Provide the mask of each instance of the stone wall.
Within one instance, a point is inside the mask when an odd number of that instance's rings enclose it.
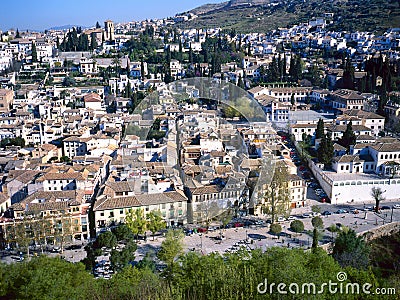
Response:
[[[400,222],[392,222],[394,223],[389,223],[372,229],[370,230],[358,233],[358,235],[364,236],[365,240],[369,242],[375,239],[385,236],[392,235],[400,231]]]
[[[363,236],[367,243],[368,242],[369,242],[380,237],[392,235],[398,232],[400,232],[400,222],[392,222],[394,223],[390,223],[377,227],[376,227],[370,230],[357,233],[358,236]],[[327,243],[319,246],[321,247],[321,248],[330,254],[331,254],[333,249],[334,243]]]

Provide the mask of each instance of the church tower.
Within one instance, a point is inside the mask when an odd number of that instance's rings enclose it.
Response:
[[[114,23],[110,20],[108,20],[104,22],[105,26],[105,39],[108,41],[113,41],[114,39]]]

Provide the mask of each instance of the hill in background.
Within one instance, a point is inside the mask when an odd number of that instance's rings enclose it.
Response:
[[[400,0],[334,0],[330,1],[310,0],[232,0],[232,1],[216,4],[205,5],[190,11],[199,16],[190,21],[178,25],[182,28],[211,28],[220,27],[224,29],[234,29],[241,32],[264,32],[283,27],[308,21],[314,18],[324,17],[325,13],[333,13],[332,24],[327,29],[345,31],[371,31],[382,32],[389,28],[400,27]]]

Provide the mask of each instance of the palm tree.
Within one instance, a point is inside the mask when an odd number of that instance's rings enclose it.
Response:
[[[379,187],[373,187],[371,191],[371,195],[374,199],[376,203],[375,208],[375,212],[378,213],[379,211],[379,207],[380,201],[382,201],[386,199],[383,197],[383,193],[387,191],[381,191],[383,190]]]

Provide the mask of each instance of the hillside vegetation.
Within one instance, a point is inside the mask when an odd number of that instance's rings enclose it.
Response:
[[[300,1],[302,0],[276,1],[257,1],[244,1],[252,4],[246,4],[242,1],[230,1],[223,4],[209,5],[198,8],[191,12],[201,14],[196,19],[180,24],[180,27],[187,28],[211,28],[220,27],[224,29],[234,29],[241,32],[264,32],[291,25],[307,21],[314,18],[323,17],[325,13],[333,13],[332,23],[327,29],[354,31],[375,31],[379,33],[393,27],[400,27],[400,1],[396,0],[336,0],[330,1],[310,0]]]

